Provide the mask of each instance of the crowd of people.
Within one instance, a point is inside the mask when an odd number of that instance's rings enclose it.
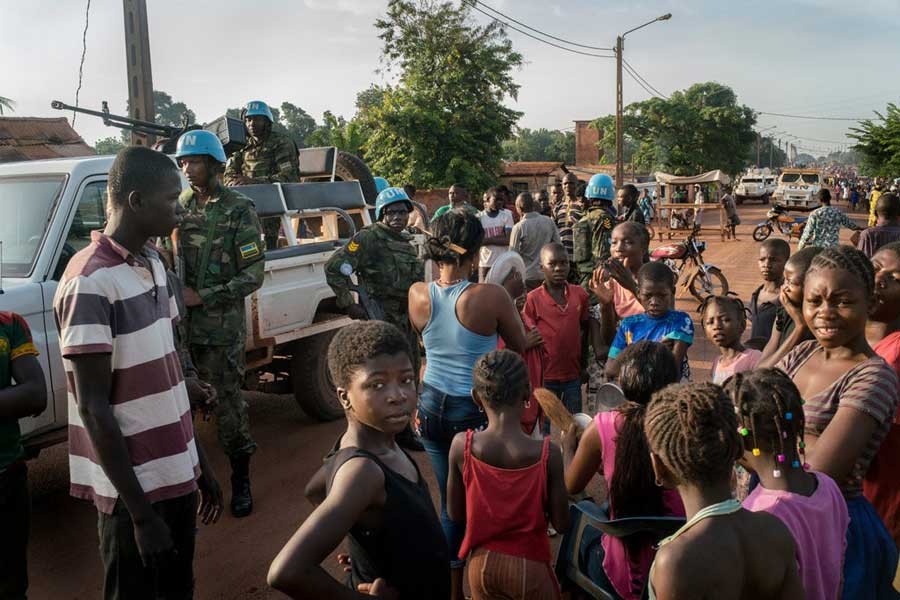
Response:
[[[648,261],[647,204],[633,185],[616,188],[608,175],[597,175],[585,184],[569,173],[557,187],[513,199],[506,188],[490,188],[476,209],[464,184],[451,187],[447,204],[427,223],[413,204],[414,190],[384,185],[375,203],[376,222],[358,232],[325,266],[338,306],[357,320],[334,335],[327,361],[348,426],[304,491],[316,508],[273,559],[268,584],[294,598],[378,597],[416,599],[508,598],[559,599],[564,556],[592,582],[620,598],[894,598],[900,536],[900,420],[897,416],[900,363],[900,245],[884,229],[897,228],[900,199],[889,192],[876,199],[878,220],[854,246],[838,244],[826,214],[798,251],[778,238],[757,246],[761,284],[746,303],[735,295],[709,297],[699,307],[699,324],[719,352],[706,379],[692,373],[688,356],[696,336],[692,316],[675,308],[675,275],[664,263]],[[224,511],[224,496],[193,428],[194,415],[216,414],[220,446],[231,459],[231,513],[238,518],[252,511],[248,462],[255,448],[239,387],[243,369],[243,299],[260,286],[266,238],[279,233],[258,220],[249,200],[221,183],[266,182],[281,164],[254,145],[228,162],[217,138],[190,131],[178,142],[177,161],[191,188],[182,193],[176,165],[165,155],[139,146],[120,151],[109,172],[108,224],[69,263],[53,302],[69,384],[71,492],[96,506],[105,598],[191,598],[196,518],[212,525]],[[44,382],[27,326],[18,315],[3,312],[0,375],[0,468],[4,529],[13,532],[0,557],[0,597],[26,597],[27,479],[17,419],[44,409]],[[663,540],[645,532],[616,538],[581,522],[598,510],[605,518],[666,517],[681,526]],[[582,391],[592,376],[618,386],[622,403],[596,413]],[[438,486],[439,511],[418,465],[403,448],[424,450]],[[550,391],[566,416],[590,411],[586,423],[552,427],[553,405],[539,388]],[[346,537],[350,554],[338,556],[348,580],[340,583],[321,565]],[[269,136],[265,104],[250,103],[247,130]],[[596,474],[606,483],[601,503],[568,501],[583,494]],[[428,282],[410,234],[423,234],[434,278]],[[174,249],[187,273],[175,278],[166,251]],[[555,568],[549,536],[564,534]]]

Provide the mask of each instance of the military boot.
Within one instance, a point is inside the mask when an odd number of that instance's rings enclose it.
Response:
[[[232,495],[230,506],[233,517],[240,518],[247,516],[252,512],[253,504],[250,485],[249,470],[250,454],[243,454],[230,458],[232,473],[231,477]]]

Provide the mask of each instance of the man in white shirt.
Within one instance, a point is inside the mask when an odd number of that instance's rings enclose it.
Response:
[[[478,215],[484,230],[484,239],[480,254],[479,273],[480,281],[484,281],[488,271],[500,255],[509,250],[510,235],[514,224],[512,213],[508,210],[503,209],[502,202],[503,193],[498,187],[492,187],[487,191],[484,201],[484,209]]]

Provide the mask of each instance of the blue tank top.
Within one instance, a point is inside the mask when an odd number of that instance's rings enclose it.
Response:
[[[497,347],[498,338],[497,334],[486,336],[475,333],[465,328],[459,321],[456,315],[456,305],[460,296],[472,282],[464,281],[444,289],[433,281],[428,288],[431,304],[431,316],[423,331],[422,336],[426,352],[426,367],[423,382],[451,396],[471,396],[473,366],[479,357]]]

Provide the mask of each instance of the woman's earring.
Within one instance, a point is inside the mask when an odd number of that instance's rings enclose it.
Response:
[[[531,404],[531,403],[530,399],[525,401],[525,409],[530,408]]]

